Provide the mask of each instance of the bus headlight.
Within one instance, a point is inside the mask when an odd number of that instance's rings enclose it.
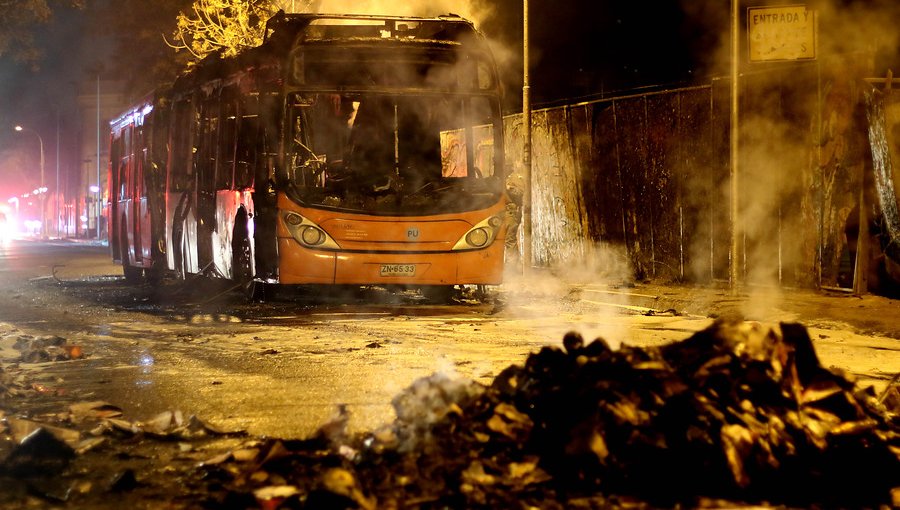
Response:
[[[468,244],[474,247],[483,247],[487,243],[490,238],[489,233],[483,228],[477,228],[468,232],[465,238]]]
[[[285,212],[282,217],[283,222],[293,239],[303,246],[311,248],[330,249],[336,250],[340,249],[339,245],[320,227],[313,222],[299,214],[294,212]]]
[[[302,224],[304,219],[299,214],[293,213],[287,213],[285,216],[285,222],[289,225],[294,226],[298,226]]]
[[[304,226],[302,230],[301,241],[305,244],[312,246],[317,246],[323,243],[325,239],[325,235],[321,230],[315,227],[311,226]]]
[[[471,229],[454,245],[453,250],[470,250],[483,248],[491,244],[498,234],[503,223],[502,217],[497,216],[493,216],[480,222]]]

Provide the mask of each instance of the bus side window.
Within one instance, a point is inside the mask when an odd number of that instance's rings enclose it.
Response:
[[[124,146],[121,167],[123,199],[130,199],[134,197],[133,189],[134,185],[131,165],[132,153],[132,144],[133,126],[129,125],[124,129],[123,138]]]
[[[195,155],[195,160],[199,174],[199,186],[202,191],[212,191],[216,184],[216,167],[218,160],[219,120],[219,106],[217,98],[211,98],[203,103],[200,118],[200,129],[198,133],[200,150]]]
[[[127,157],[123,157],[118,163],[118,175],[119,191],[118,189],[119,196],[119,200],[124,200],[129,197],[127,183],[128,183],[127,168]]]
[[[174,109],[172,133],[179,134],[169,142],[172,147],[172,153],[169,165],[169,174],[172,178],[170,184],[172,191],[182,191],[188,188],[188,185],[193,174],[192,155],[192,139],[195,135],[193,130],[194,114],[191,102],[186,100],[178,102]]]
[[[110,200],[117,201],[122,199],[124,190],[122,181],[123,177],[120,169],[122,158],[122,146],[121,131],[115,131],[113,135],[111,146],[110,165],[110,171],[113,180],[110,183],[110,193],[114,195]]]
[[[259,96],[253,95],[244,99],[240,105],[240,116],[237,127],[235,174],[235,188],[240,190],[252,188],[254,184],[254,170],[256,163],[259,121],[257,100]]]
[[[216,175],[217,189],[224,190],[229,189],[233,189],[234,181],[234,168],[236,157],[237,133],[237,116],[236,105],[233,100],[223,98],[220,108],[221,115],[220,120],[221,131],[219,140],[218,155],[218,163],[216,166]]]
[[[281,117],[280,110],[282,106],[277,93],[267,93],[259,96],[259,122],[256,141],[256,151],[261,156],[257,160],[255,181],[259,187],[272,180],[277,180],[283,178],[285,174],[278,161],[279,153],[279,124]]]

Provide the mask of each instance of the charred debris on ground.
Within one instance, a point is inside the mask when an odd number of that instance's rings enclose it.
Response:
[[[182,469],[168,472],[178,490],[162,495],[161,472],[121,471],[100,490],[88,488],[71,496],[74,503],[105,491],[159,498],[193,508],[575,508],[758,505],[865,507],[900,504],[900,385],[895,378],[881,394],[855,384],[849,375],[821,366],[805,327],[794,323],[766,328],[758,323],[721,321],[683,341],[652,348],[623,347],[613,351],[602,338],[586,344],[575,332],[564,336],[563,348],[547,347],[505,370],[488,386],[440,374],[418,380],[393,400],[397,420],[367,434],[347,435],[348,414],[343,407],[314,436],[302,441],[230,436],[232,443],[213,452],[191,443],[224,436],[221,431],[175,412],[143,423],[124,421],[114,407],[83,405],[70,415],[93,416],[94,426],[66,442],[50,427],[38,427],[3,453],[2,478],[33,477],[40,470],[71,480],[67,496],[78,481],[69,461],[98,438],[144,442],[161,439],[181,453]],[[6,418],[7,436],[16,421]],[[156,486],[157,495],[147,496],[147,488]]]

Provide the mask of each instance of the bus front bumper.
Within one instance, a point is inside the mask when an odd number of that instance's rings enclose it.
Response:
[[[443,252],[388,253],[350,252],[337,252],[309,249],[299,245],[291,238],[279,238],[279,282],[283,284],[389,285],[499,285],[502,281],[504,244],[496,241],[486,248],[478,250]]]

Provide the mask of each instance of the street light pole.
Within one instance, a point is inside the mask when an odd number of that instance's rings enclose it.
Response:
[[[96,86],[97,88],[97,130],[96,165],[96,176],[97,188],[95,205],[96,209],[96,231],[97,241],[100,241],[101,237],[101,214],[100,169],[101,165],[100,160],[101,153],[100,152],[101,124],[100,81],[100,76],[98,73]]]
[[[739,281],[739,237],[741,233],[739,202],[739,139],[740,135],[739,114],[739,0],[731,0],[731,86],[730,163],[731,170],[730,189],[731,193],[730,213],[732,225],[730,255],[729,286],[732,294],[737,294]]]
[[[46,229],[44,199],[46,191],[44,183],[44,167],[45,160],[44,155],[43,140],[39,133],[35,130],[17,125],[14,130],[21,132],[24,131],[30,131],[38,137],[40,150],[40,176],[39,197],[39,201],[41,212],[41,227],[40,234],[42,239],[46,237]]]
[[[532,260],[532,147],[532,117],[529,76],[529,7],[528,0],[523,0],[523,113],[522,117],[523,137],[523,172],[524,188],[522,200],[523,246],[523,252],[522,271],[524,276],[528,276],[531,270]]]
[[[57,106],[56,147],[56,179],[54,207],[54,228],[57,238],[61,238],[63,237],[60,232],[60,153],[60,116],[59,109]]]

